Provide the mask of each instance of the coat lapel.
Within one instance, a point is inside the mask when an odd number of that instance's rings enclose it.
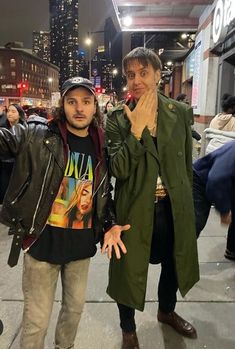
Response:
[[[157,130],[158,148],[159,154],[161,154],[163,149],[171,139],[173,130],[177,121],[176,106],[168,100],[163,96],[159,94],[158,95],[159,106],[158,109],[158,115]]]

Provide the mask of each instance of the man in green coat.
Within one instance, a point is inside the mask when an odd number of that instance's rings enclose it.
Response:
[[[132,99],[122,106],[115,108],[106,125],[107,142],[110,159],[111,174],[116,178],[115,193],[115,202],[117,218],[120,224],[130,224],[130,229],[122,234],[106,234],[102,251],[107,253],[110,258],[109,283],[107,290],[108,294],[118,303],[123,339],[122,349],[135,349],[139,348],[134,315],[136,309],[143,311],[145,299],[148,269],[149,263],[161,263],[161,273],[158,288],[159,307],[157,317],[160,322],[170,325],[180,334],[192,338],[198,337],[196,331],[190,323],[180,317],[175,311],[177,289],[184,296],[199,279],[199,273],[192,193],[192,142],[191,129],[192,111],[190,107],[171,99],[157,92],[157,87],[161,77],[161,63],[157,55],[151,50],[140,47],[131,51],[123,60],[123,68]]]

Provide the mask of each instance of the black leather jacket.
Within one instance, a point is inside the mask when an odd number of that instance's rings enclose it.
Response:
[[[4,199],[0,219],[2,223],[15,228],[16,232],[14,236],[8,263],[12,266],[17,263],[22,243],[24,249],[28,249],[31,245],[39,236],[46,224],[52,205],[57,194],[64,175],[68,152],[66,140],[67,133],[65,125],[58,125],[53,122],[49,123],[45,119],[38,117],[31,117],[26,125],[16,125],[12,133],[4,128],[0,128],[0,157],[15,157],[15,164],[9,186]],[[111,191],[110,178],[107,167],[107,161],[104,150],[103,132],[100,128],[93,126],[89,126],[89,132],[95,144],[97,163],[94,176],[94,214],[93,219],[96,242],[99,242],[103,237],[104,231],[115,224],[115,218],[111,196]]]

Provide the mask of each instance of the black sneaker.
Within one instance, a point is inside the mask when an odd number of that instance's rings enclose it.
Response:
[[[235,261],[235,252],[229,251],[231,250],[226,249],[224,256],[226,259],[233,260]]]

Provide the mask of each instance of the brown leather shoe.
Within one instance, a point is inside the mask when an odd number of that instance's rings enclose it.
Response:
[[[167,324],[173,328],[175,329],[175,331],[182,335],[193,339],[197,338],[197,333],[195,328],[188,322],[179,316],[176,312],[164,313],[158,309],[158,313],[157,317],[159,322]]]
[[[122,331],[123,339],[122,345],[122,349],[140,349],[138,339],[135,331],[133,332],[126,332]]]

